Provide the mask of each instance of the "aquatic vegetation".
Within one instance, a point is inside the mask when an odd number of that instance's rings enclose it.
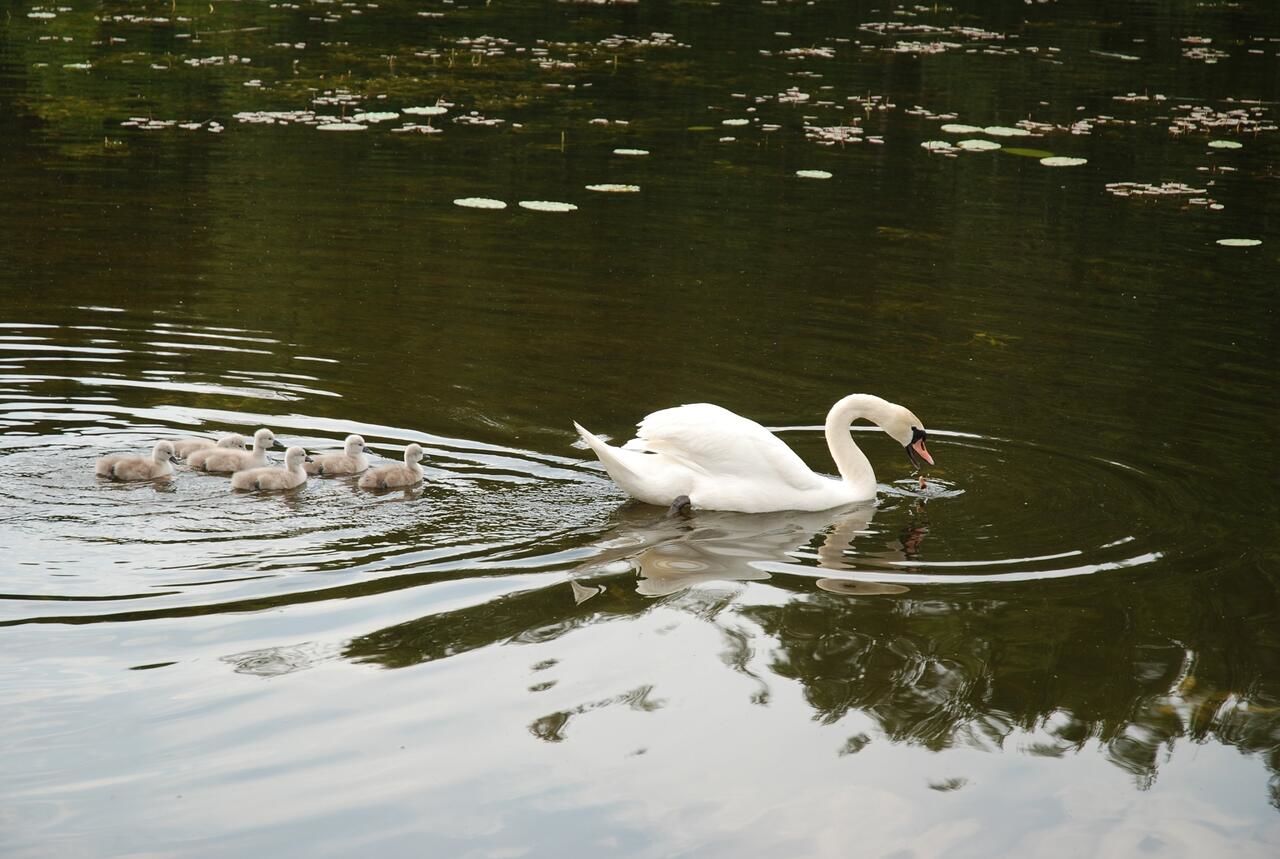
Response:
[[[646,156],[650,154],[649,150],[630,148],[616,148],[612,151],[614,155],[633,157]]]
[[[525,200],[519,201],[518,205],[523,208],[535,211],[546,212],[570,212],[579,209],[576,205],[564,202],[543,200]]]
[[[584,186],[587,190],[605,193],[635,193],[640,191],[640,186],[631,184],[602,183],[600,184],[592,184]]]
[[[1261,245],[1262,241],[1258,239],[1248,238],[1227,238],[1216,240],[1216,244],[1226,247],[1255,247]]]
[[[467,197],[452,200],[454,205],[466,208],[487,209],[498,210],[507,208],[507,203],[497,199],[478,197]]]
[[[1078,157],[1058,156],[1048,156],[1040,159],[1039,163],[1044,166],[1051,167],[1067,167],[1080,166],[1087,163],[1087,159]]]
[[[957,148],[967,151],[991,151],[1001,149],[1003,145],[997,142],[981,139],[965,139],[959,141],[955,144]]]
[[[865,130],[861,126],[853,125],[827,126],[823,127],[805,125],[804,130],[805,137],[822,145],[829,146],[863,142]]]
[[[824,170],[808,169],[796,170],[795,175],[800,178],[817,179],[828,179],[832,178],[833,174]]]

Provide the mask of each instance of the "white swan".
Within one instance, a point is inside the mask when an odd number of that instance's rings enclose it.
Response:
[[[94,470],[97,476],[123,481],[148,480],[171,476],[173,472],[172,463],[177,461],[172,443],[166,440],[155,443],[151,456],[117,454],[105,456],[97,460]]]
[[[905,448],[913,464],[934,463],[925,446],[926,434],[923,424],[911,411],[873,395],[854,393],[836,402],[827,415],[824,434],[841,478],[833,479],[813,472],[789,447],[758,423],[711,404],[690,404],[651,413],[638,424],[637,437],[619,448],[607,444],[574,422],[584,442],[594,451],[613,480],[628,494],[645,503],[665,506],[685,495],[695,508],[752,513],[788,510],[817,511],[875,498],[876,480],[870,463],[851,438],[849,425],[862,417],[876,424]]]
[[[221,447],[205,448],[195,451],[186,460],[191,467],[214,473],[231,473],[257,467],[266,467],[269,463],[266,450],[281,446],[270,429],[261,428],[254,433],[254,443],[251,451]]]
[[[421,446],[412,442],[405,448],[403,464],[379,466],[362,475],[358,482],[359,487],[365,489],[383,489],[412,486],[423,479],[423,470],[420,464],[423,454]]]
[[[305,450],[299,446],[291,446],[286,451],[284,468],[268,467],[253,468],[236,472],[231,476],[231,489],[236,490],[284,490],[297,488],[306,482],[308,476],[303,465],[308,459]]]
[[[304,467],[306,472],[313,475],[348,475],[363,472],[368,468],[368,460],[366,454],[370,451],[361,435],[353,434],[346,437],[343,452],[320,455],[310,458]]]
[[[245,450],[245,439],[237,433],[231,433],[223,436],[215,442],[211,439],[200,437],[184,437],[171,440],[175,450],[175,455],[180,459],[185,459],[198,450],[218,447]]]

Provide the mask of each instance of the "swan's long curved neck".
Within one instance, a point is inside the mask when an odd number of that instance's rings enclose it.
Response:
[[[863,492],[873,493],[875,488],[875,476],[870,462],[853,440],[849,428],[854,421],[864,418],[881,426],[888,416],[888,402],[876,396],[864,394],[853,394],[843,398],[833,405],[828,414],[825,425],[825,436],[830,452],[843,481]]]

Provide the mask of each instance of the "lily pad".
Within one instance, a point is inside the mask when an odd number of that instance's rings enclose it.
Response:
[[[356,123],[346,122],[337,122],[324,124],[318,126],[319,130],[326,131],[360,131],[367,130],[368,126]]]
[[[996,137],[1030,137],[1032,133],[1022,128],[998,126],[990,126],[983,129],[984,133]]]
[[[593,184],[584,186],[587,190],[605,193],[634,193],[640,191],[640,186],[631,184],[600,183],[602,184]]]
[[[955,144],[957,148],[968,151],[990,151],[1002,149],[1002,145],[998,142],[981,139],[966,139],[959,141]]]
[[[613,154],[624,156],[646,156],[650,154],[648,150],[623,148],[617,148],[613,150]]]
[[[972,134],[981,133],[985,130],[980,127],[970,125],[953,123],[951,124],[945,124],[940,127],[940,130],[946,133],[957,134]]]
[[[1217,239],[1216,244],[1226,247],[1255,247],[1261,245],[1262,241],[1258,239],[1237,238]]]
[[[398,112],[361,112],[354,115],[351,119],[357,123],[376,123],[399,118]]]
[[[931,152],[949,152],[954,150],[955,148],[952,144],[946,141],[925,141],[921,143],[921,147]]]
[[[419,115],[432,116],[446,114],[447,108],[439,106],[419,106],[417,107],[408,107],[403,109],[403,113],[413,115]]]
[[[467,197],[453,200],[454,205],[470,208],[485,209],[505,209],[508,205],[503,201],[489,198],[477,197]]]
[[[1210,148],[1221,149],[1229,149],[1233,150],[1242,148],[1243,144],[1236,141],[1226,140],[1213,140],[1207,144]]]
[[[537,200],[527,200],[523,201],[519,201],[518,205],[523,208],[536,211],[549,212],[568,212],[577,210],[578,206],[568,203],[555,201]]]
[[[833,174],[827,171],[821,170],[797,170],[795,173],[796,177],[814,179],[828,179],[832,178]]]
[[[726,119],[722,121],[722,125],[729,126],[745,126],[749,124],[749,120],[742,118],[732,118],[730,119]]]
[[[1071,167],[1083,165],[1087,163],[1087,159],[1083,158],[1062,156],[1048,156],[1040,159],[1039,163],[1044,166],[1051,167]]]

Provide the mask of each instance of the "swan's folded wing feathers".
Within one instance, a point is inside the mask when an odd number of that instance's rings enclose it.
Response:
[[[710,403],[684,405],[655,412],[643,419],[638,426],[637,438],[625,446],[634,449],[651,450],[681,461],[706,474],[747,477],[758,481],[767,474],[798,490],[813,487],[815,475],[788,446],[758,423]]]

